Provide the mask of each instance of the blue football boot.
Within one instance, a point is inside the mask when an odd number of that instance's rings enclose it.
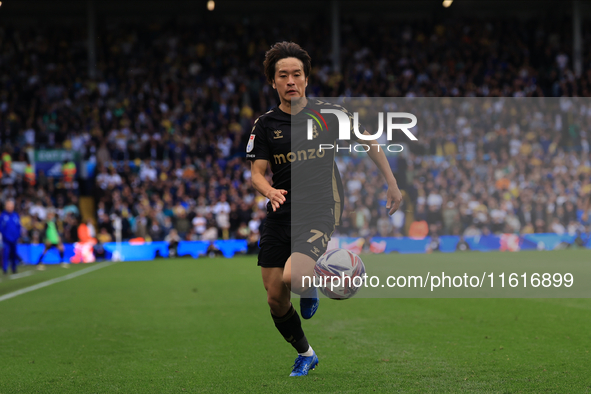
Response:
[[[309,295],[312,298],[303,298],[305,297],[300,298],[300,304],[301,316],[305,319],[309,319],[314,316],[319,306],[318,290],[315,288],[313,288],[313,293]]]
[[[299,355],[298,356],[295,361],[292,372],[289,376],[304,376],[308,375],[309,370],[314,369],[319,363],[318,357],[314,351],[312,356],[307,357]]]

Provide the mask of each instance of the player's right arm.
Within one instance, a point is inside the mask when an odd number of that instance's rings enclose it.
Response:
[[[263,125],[264,121],[262,115],[254,123],[246,150],[246,158],[251,160],[251,180],[255,189],[270,200],[274,213],[286,200],[285,195],[288,194],[286,190],[273,188],[265,176],[267,169],[270,164],[271,150],[267,136],[267,132]]]
[[[269,164],[268,160],[258,159],[251,162],[251,177],[252,183],[255,189],[270,200],[274,212],[285,202],[287,191],[283,189],[274,189],[265,176],[265,174]]]

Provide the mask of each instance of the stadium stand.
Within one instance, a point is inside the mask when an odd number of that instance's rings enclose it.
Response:
[[[591,95],[591,52],[584,53],[585,72],[579,78],[573,74],[564,32],[569,26],[533,20],[524,25],[507,19],[466,20],[430,24],[419,21],[398,25],[369,26],[350,20],[343,23],[343,73],[331,72],[327,43],[309,30],[277,26],[212,25],[181,26],[175,23],[122,24],[105,27],[97,41],[98,79],[87,77],[84,42],[68,38],[84,36],[78,28],[1,28],[0,35],[0,141],[3,161],[0,197],[14,197],[23,224],[23,243],[39,243],[47,209],[57,210],[57,229],[68,243],[77,241],[76,223],[86,223],[89,236],[103,243],[115,240],[114,220],[121,219],[123,239],[165,240],[173,228],[183,241],[215,241],[219,239],[243,239],[253,243],[264,215],[265,200],[250,187],[250,172],[243,151],[255,118],[277,103],[272,89],[263,81],[262,58],[271,43],[268,36],[295,40],[310,52],[314,65],[308,89],[309,96],[432,97],[587,97]],[[535,129],[474,130],[451,138],[438,131],[423,136],[408,156],[398,158],[396,175],[405,193],[404,208],[388,219],[379,199],[380,178],[355,175],[374,171],[363,167],[342,171],[345,188],[351,193],[340,235],[368,237],[407,236],[412,225],[431,234],[472,236],[505,233],[538,233],[577,234],[590,224],[581,220],[585,197],[591,192],[591,167],[587,129],[555,134],[550,123]],[[14,162],[26,163],[30,150],[64,149],[78,153],[80,163],[91,163],[73,175],[70,161],[62,163],[62,176],[49,175],[39,167],[35,177],[10,171]],[[589,125],[591,109],[587,107],[580,124]],[[591,33],[584,31],[584,47],[590,47]],[[88,181],[81,173],[97,166]],[[341,161],[341,170],[354,164]]]

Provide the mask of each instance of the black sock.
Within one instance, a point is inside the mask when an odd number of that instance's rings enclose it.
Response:
[[[40,257],[37,264],[38,265],[42,264],[42,260],[45,255],[47,251],[48,250],[45,250]]]
[[[301,321],[299,316],[292,305],[286,315],[279,317],[271,314],[274,321],[275,325],[284,338],[295,348],[298,353],[303,353],[309,350],[309,345],[301,326]]]
[[[63,263],[64,261],[64,251],[62,250],[63,251],[59,251],[60,259],[60,263]]]

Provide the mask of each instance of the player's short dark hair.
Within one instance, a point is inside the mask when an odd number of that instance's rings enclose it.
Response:
[[[263,63],[265,75],[269,84],[272,84],[274,80],[276,69],[276,64],[279,60],[290,57],[294,57],[302,61],[304,69],[304,74],[306,78],[309,76],[311,68],[311,58],[308,53],[297,44],[293,42],[282,41],[284,42],[278,42],[271,47],[271,49],[266,52],[264,63]]]

